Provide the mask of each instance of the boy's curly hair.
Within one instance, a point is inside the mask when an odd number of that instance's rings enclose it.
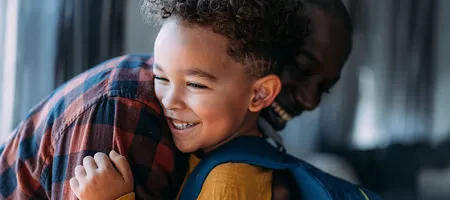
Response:
[[[294,50],[301,45],[308,32],[309,18],[304,15],[303,8],[303,3],[299,0],[140,0],[140,11],[143,18],[146,22],[154,22],[158,24],[169,18],[174,18],[184,24],[211,28],[214,32],[224,36],[229,39],[229,45],[228,54],[233,58],[240,62],[245,66],[246,72],[252,78],[258,78],[273,72],[274,68],[281,57],[281,50],[285,51],[290,49]]]

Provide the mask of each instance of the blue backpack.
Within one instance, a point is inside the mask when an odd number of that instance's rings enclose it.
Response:
[[[203,183],[211,170],[215,167],[221,164],[230,162],[239,163],[244,163],[276,170],[284,170],[288,169],[297,183],[302,200],[346,200],[350,199],[355,200],[377,200],[382,199],[370,191],[330,175],[301,160],[279,151],[263,138],[244,136],[232,140],[214,150],[204,157],[188,178],[184,187],[180,195],[180,200],[196,200],[201,191]]]

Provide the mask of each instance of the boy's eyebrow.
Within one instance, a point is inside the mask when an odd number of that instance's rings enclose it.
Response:
[[[205,78],[213,82],[215,82],[217,81],[217,77],[206,72],[200,69],[196,68],[191,68],[193,69],[189,69],[185,70],[185,73],[189,76],[197,76],[201,78]]]
[[[215,82],[217,81],[217,77],[206,72],[198,68],[191,68],[193,69],[189,69],[185,70],[185,74],[189,76],[196,76],[201,78],[205,78],[213,82]],[[155,69],[160,71],[163,72],[165,72],[164,71],[160,65],[156,63],[153,64],[155,65],[153,65]]]

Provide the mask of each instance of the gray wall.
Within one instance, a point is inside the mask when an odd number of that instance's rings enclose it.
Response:
[[[152,52],[155,38],[157,34],[158,28],[147,24],[142,20],[139,11],[138,0],[131,0],[127,2],[127,8],[126,12],[127,12],[126,24],[125,29],[126,27],[125,38],[125,44],[124,48],[126,53],[139,53]]]
[[[433,142],[437,142],[442,139],[449,137],[450,133],[450,62],[450,12],[448,12],[448,8],[450,8],[450,1],[446,0],[437,0],[437,9],[436,13],[438,16],[438,21],[436,21],[436,28],[434,37],[438,39],[434,45],[435,47],[435,67],[436,65],[435,82],[434,108],[433,125]]]

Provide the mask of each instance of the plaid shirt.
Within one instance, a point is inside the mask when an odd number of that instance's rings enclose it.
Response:
[[[69,186],[69,181],[74,175],[74,168],[82,163],[83,157],[100,152],[108,153],[113,149],[126,156],[134,173],[135,191],[138,199],[173,199],[177,193],[185,174],[187,162],[186,156],[178,152],[174,144],[169,130],[162,114],[162,110],[154,94],[152,66],[152,57],[148,55],[127,55],[107,61],[76,77],[60,87],[31,111],[29,115],[16,129],[4,145],[0,146],[0,199],[76,199]]]

